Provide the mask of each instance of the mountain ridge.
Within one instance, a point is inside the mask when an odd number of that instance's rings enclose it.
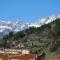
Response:
[[[11,32],[7,35],[4,36],[2,42],[3,40],[2,44],[4,44],[2,46],[6,48],[10,48],[8,47],[13,48],[35,48],[33,47],[40,49],[44,49],[45,50],[46,48],[46,51],[54,51],[59,50],[60,42],[60,18],[58,19],[57,19],[50,23],[42,25],[42,26],[37,28],[35,27],[29,27],[29,28],[18,32],[14,34]]]
[[[36,28],[40,27],[45,24],[47,24],[54,21],[55,20],[59,18],[60,18],[60,15],[53,15],[51,16],[50,16],[46,18],[41,18],[38,22],[32,23],[25,23],[25,24],[21,22],[17,21],[14,22],[10,21],[0,21],[0,30],[1,36],[2,36],[10,32],[11,31],[16,32],[21,31],[30,27],[36,27]]]

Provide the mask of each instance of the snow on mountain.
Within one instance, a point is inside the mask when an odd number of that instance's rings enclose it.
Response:
[[[24,27],[28,28],[29,27],[25,24],[23,24],[18,21],[14,22],[10,21],[0,21],[0,32],[3,32],[7,30],[10,31],[8,30],[15,32],[21,31],[22,30],[26,28]]]
[[[10,31],[17,32],[25,29],[28,28],[28,24],[23,24],[22,22],[18,21],[13,22],[11,21],[0,21],[0,37],[2,37],[4,35],[9,33]]]
[[[36,28],[41,26],[41,24],[37,23],[32,23],[28,26],[31,27],[36,27]]]
[[[55,20],[59,18],[60,18],[60,15],[53,15],[51,16],[50,16],[46,18],[41,18],[37,23],[33,23],[29,26],[37,27],[36,28],[41,26],[45,24],[47,24],[54,21]]]
[[[2,21],[1,19],[0,24],[0,33],[3,34],[1,33],[6,34],[11,31],[16,32],[20,31],[33,26],[33,27],[37,27],[36,28],[41,26],[45,24],[47,24],[59,18],[60,18],[60,15],[51,15],[53,16],[48,16],[50,17],[40,19],[38,22],[32,23],[25,23],[25,24],[21,22],[17,21],[14,22],[10,21]]]

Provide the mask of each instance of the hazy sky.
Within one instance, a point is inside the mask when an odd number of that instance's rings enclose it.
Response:
[[[53,14],[57,14],[55,13],[60,14],[60,0],[0,0],[0,19],[4,19],[7,20],[5,19],[10,20],[14,20],[19,19],[25,22],[31,21],[34,22],[38,20],[39,18],[48,16]]]

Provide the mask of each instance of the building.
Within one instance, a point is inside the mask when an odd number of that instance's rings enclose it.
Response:
[[[37,54],[31,54],[29,50],[27,49],[5,49],[1,51],[0,52],[0,60],[39,60],[43,58],[43,54],[38,56]]]
[[[8,54],[4,53],[0,53],[0,60],[8,60],[9,59]]]
[[[37,58],[37,54],[10,54],[12,55],[7,54],[3,53],[5,54],[0,54],[0,60],[36,60]]]
[[[21,54],[19,55],[11,55],[10,60],[36,60],[37,59],[37,55],[35,54]]]

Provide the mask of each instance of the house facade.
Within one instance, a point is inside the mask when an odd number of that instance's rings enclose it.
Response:
[[[43,60],[42,57],[43,59],[43,55],[38,56],[37,54],[31,54],[29,50],[27,49],[5,49],[1,51],[0,49],[0,60]]]

